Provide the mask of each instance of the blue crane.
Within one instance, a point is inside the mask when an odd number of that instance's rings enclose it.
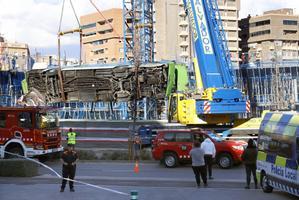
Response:
[[[232,71],[232,65],[224,31],[220,14],[216,0],[184,0],[184,4],[190,23],[195,54],[195,72],[197,71],[196,77],[197,81],[197,88],[203,92],[201,98],[196,99],[196,111],[198,115],[203,114],[221,114],[244,113],[246,112],[246,102],[240,89],[235,87],[234,78]]]

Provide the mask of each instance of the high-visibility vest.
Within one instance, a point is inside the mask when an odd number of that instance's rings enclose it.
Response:
[[[76,133],[74,132],[68,132],[67,136],[68,138],[68,144],[72,144],[75,145],[76,143]]]

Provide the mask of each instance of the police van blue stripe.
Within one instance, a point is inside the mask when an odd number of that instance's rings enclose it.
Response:
[[[280,125],[277,125],[275,129],[275,133],[279,135],[283,135],[285,131],[285,129],[288,125],[288,124],[292,117],[292,115],[282,115],[282,116],[279,121],[278,124]]]
[[[288,168],[292,169],[297,170],[298,166],[295,160],[287,159],[286,162],[286,168]]]
[[[275,164],[276,159],[276,155],[267,154],[266,158],[266,162],[270,162],[269,163]]]
[[[264,122],[268,122],[271,118],[273,114],[274,113],[266,113],[263,119]]]
[[[292,115],[282,115],[281,119],[279,120],[280,122],[288,124],[292,117]]]

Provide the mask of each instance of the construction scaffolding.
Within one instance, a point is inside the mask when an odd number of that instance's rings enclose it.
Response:
[[[17,101],[18,99],[22,94],[22,81],[25,77],[25,73],[23,72],[18,72],[14,70],[12,71],[0,71],[0,106],[13,106],[17,105]]]
[[[241,65],[240,69],[236,71],[238,83],[246,93],[248,95],[251,102],[252,112],[254,116],[259,116],[263,110],[298,110],[298,102],[299,60],[295,61],[271,62],[259,62]]]
[[[124,62],[132,62],[134,58],[134,48],[138,45],[139,52],[141,59],[141,63],[146,63],[154,61],[154,47],[153,16],[153,0],[123,0],[123,22],[124,26],[123,30],[124,40]]]
[[[130,106],[130,102],[118,102],[114,103],[110,102],[60,102],[58,103],[50,103],[49,106],[56,108],[58,115],[60,119],[74,119],[95,120],[132,120],[133,117]],[[164,119],[165,114],[166,110],[158,107],[156,101],[152,101],[148,98],[145,98],[137,102],[137,112],[138,120],[149,120]]]

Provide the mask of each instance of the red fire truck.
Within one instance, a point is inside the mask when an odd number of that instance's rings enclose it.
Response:
[[[9,152],[21,155],[28,157],[42,157],[54,153],[59,152],[63,150],[61,143],[61,135],[58,130],[57,119],[55,115],[49,108],[31,107],[0,107],[0,158],[9,158],[13,155],[4,152]]]

